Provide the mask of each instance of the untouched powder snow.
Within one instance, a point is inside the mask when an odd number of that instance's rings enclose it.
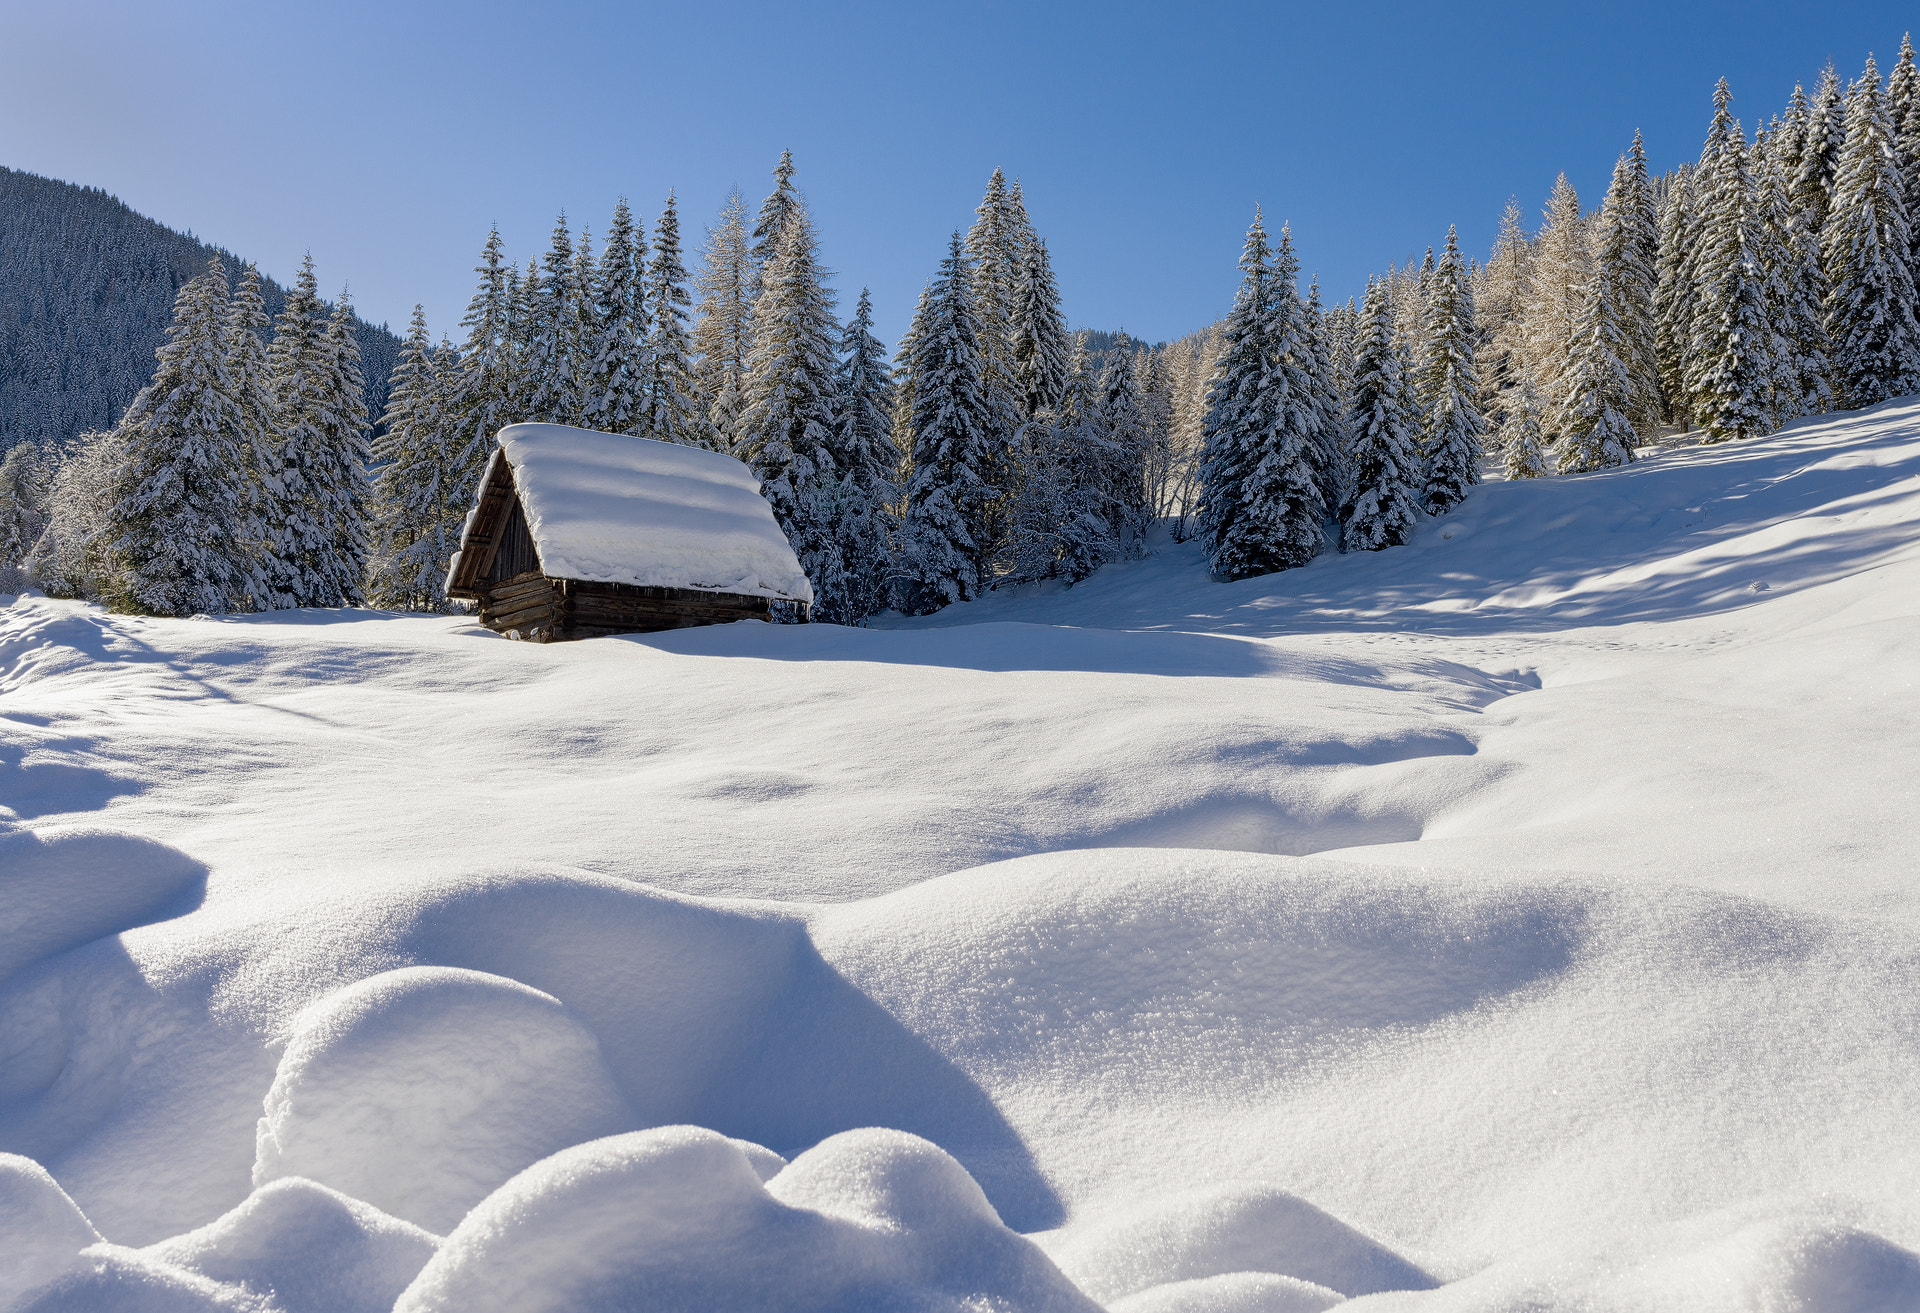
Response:
[[[1406,547],[1223,585],[1181,544],[1068,589],[1032,589],[872,630],[746,624],[548,647],[509,643],[458,619],[337,611],[163,622],[27,596],[0,613],[0,1310],[1032,1309],[1165,1313],[1258,1310],[1920,1310],[1920,864],[1912,751],[1920,660],[1920,402],[1902,401],[1725,448],[1682,448],[1603,474],[1483,487]]]
[[[494,461],[507,460],[544,572],[552,577],[643,586],[660,586],[812,601],[812,589],[748,466],[729,456],[683,445],[552,424],[525,423],[502,428]]]

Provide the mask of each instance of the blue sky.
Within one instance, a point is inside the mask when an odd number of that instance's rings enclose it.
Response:
[[[674,187],[691,247],[735,183],[757,207],[780,149],[791,147],[845,305],[870,285],[884,336],[897,335],[953,228],[966,225],[993,166],[1019,177],[1052,251],[1071,322],[1166,339],[1210,322],[1230,303],[1240,239],[1257,202],[1293,227],[1304,265],[1337,298],[1358,291],[1367,273],[1420,251],[1456,222],[1469,252],[1484,254],[1507,196],[1517,193],[1532,223],[1558,170],[1596,204],[1616,156],[1640,127],[1657,171],[1698,152],[1716,78],[1729,76],[1743,120],[1775,112],[1831,58],[1850,77],[1873,50],[1887,69],[1914,11],[1890,4],[1089,5],[216,4],[182,3],[0,7],[0,163],[107,189],[145,213],[243,253],[283,280],[310,249],[328,292],[347,282],[367,317],[403,326],[414,301],[425,302],[434,332],[457,330],[481,241],[495,222],[520,262],[543,249],[558,210],[601,231],[619,194],[650,222]]]

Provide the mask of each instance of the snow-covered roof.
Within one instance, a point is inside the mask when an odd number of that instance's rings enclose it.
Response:
[[[545,575],[550,577],[644,586],[658,586],[812,601],[810,585],[748,466],[730,456],[698,448],[554,424],[524,423],[501,429],[495,460],[506,459]]]

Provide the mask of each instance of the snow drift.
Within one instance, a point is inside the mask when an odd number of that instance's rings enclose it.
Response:
[[[1920,655],[1920,407],[1901,402],[1728,449],[1679,450],[1609,474],[1485,488],[1406,548],[1218,586],[1183,546],[1058,591],[993,598],[888,632],[752,625],[542,648],[498,642],[459,620],[354,612],[160,622],[24,597],[0,613],[0,1309],[874,1308],[1167,1309],[1920,1309],[1920,969],[1910,729]]]

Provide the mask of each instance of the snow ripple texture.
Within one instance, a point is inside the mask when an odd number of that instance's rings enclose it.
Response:
[[[1063,590],[1028,590],[873,631],[750,625],[542,648],[504,642],[459,620],[342,611],[159,622],[26,596],[0,611],[0,1310],[1111,1310],[1122,1313],[1306,1310],[1920,1310],[1920,895],[1912,737],[1920,659],[1920,405],[1818,419],[1739,447],[1681,449],[1605,474],[1483,487],[1407,547],[1223,586],[1183,544]]]

